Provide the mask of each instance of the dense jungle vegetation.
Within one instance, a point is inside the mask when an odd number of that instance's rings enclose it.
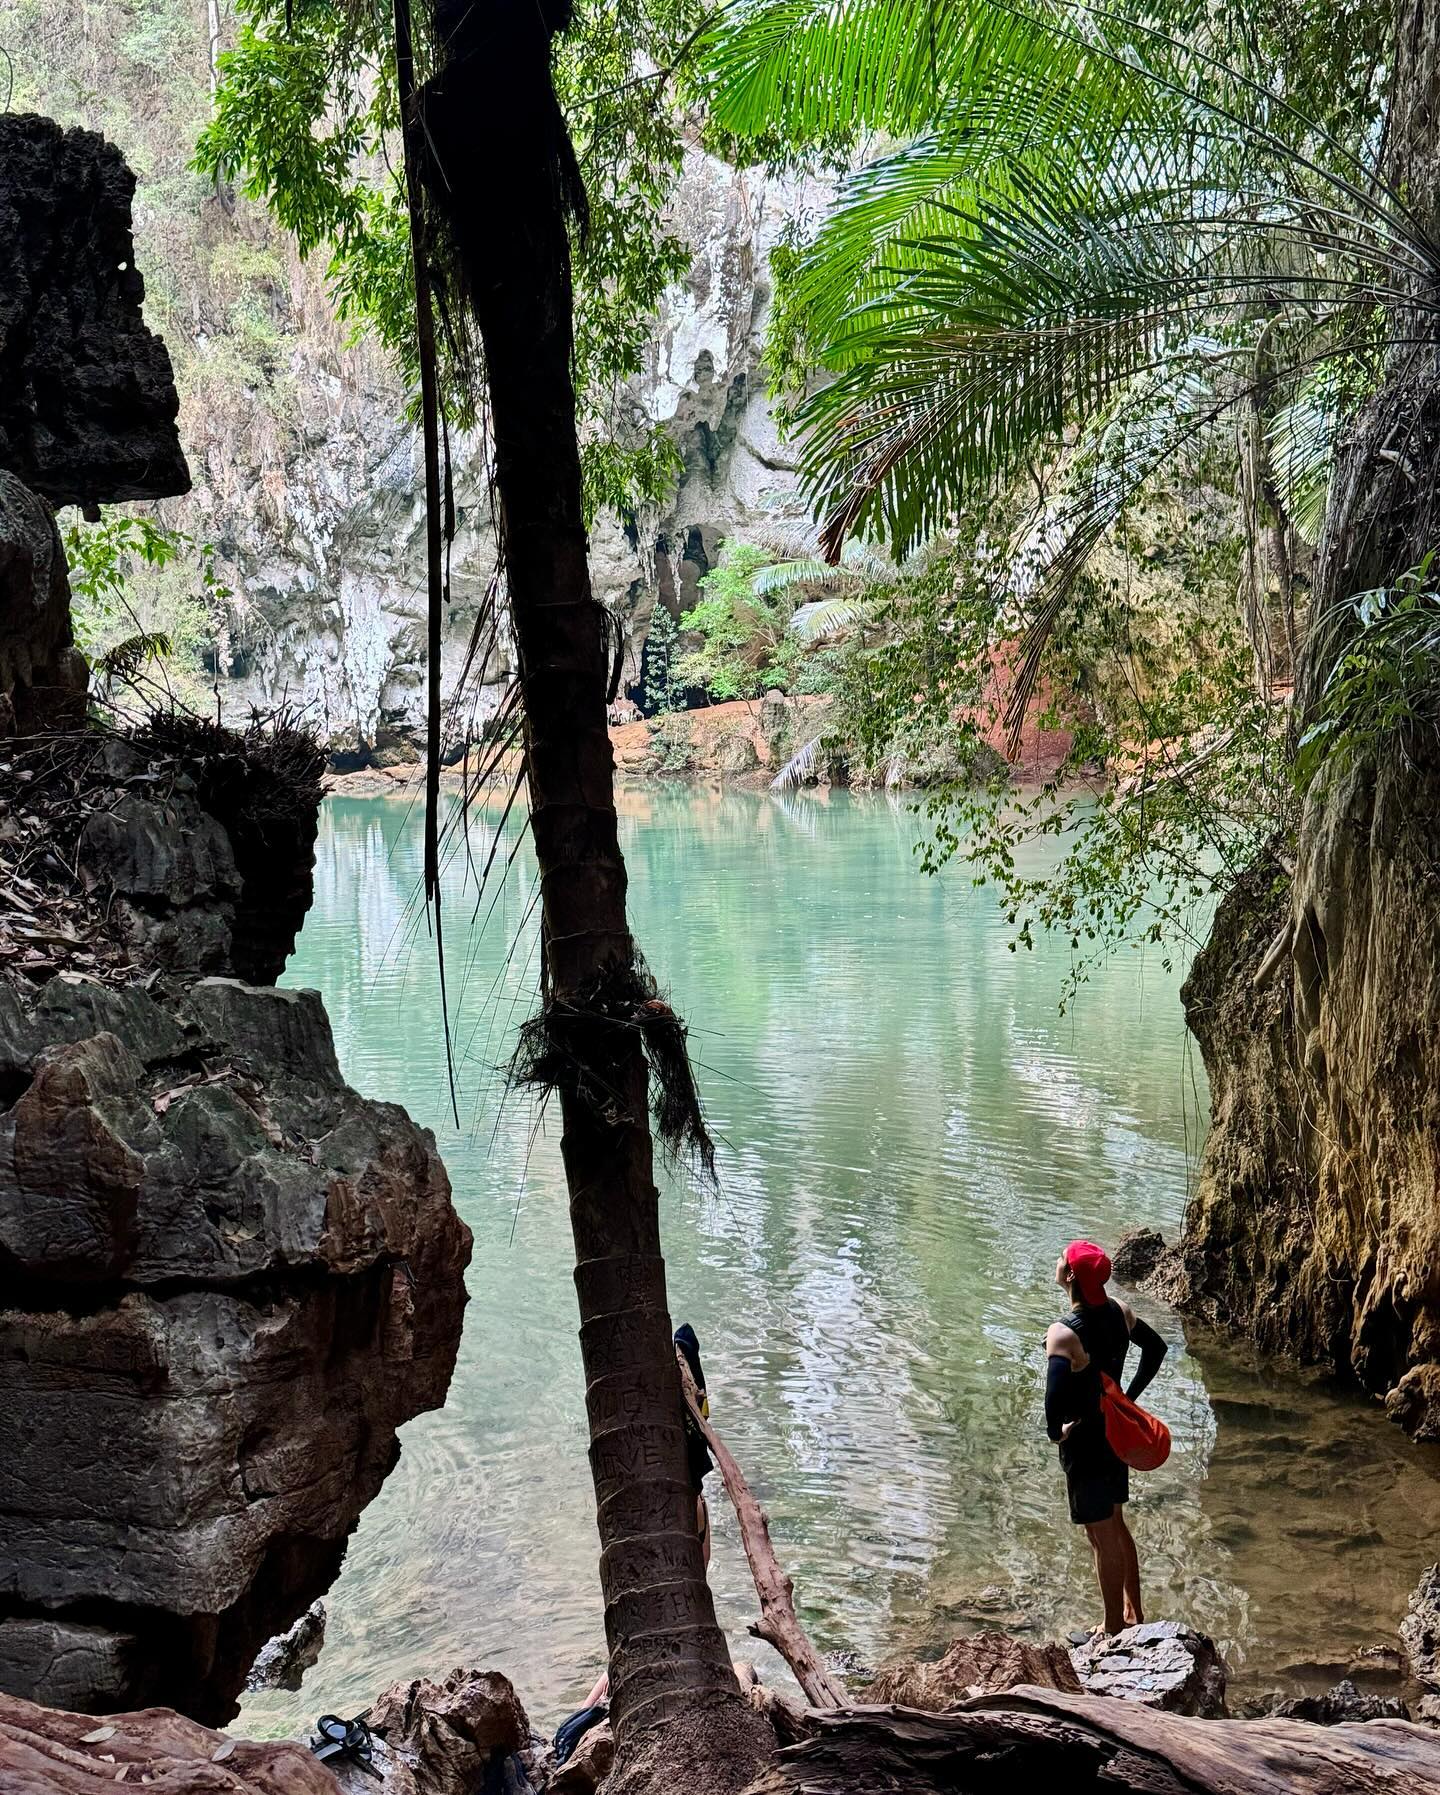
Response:
[[[1403,197],[1375,177],[1390,70],[1384,9],[1343,6],[1323,29],[1296,7],[1257,23],[1229,6],[1018,13],[1004,7],[746,5],[709,17],[694,5],[621,2],[584,11],[558,52],[557,83],[590,202],[578,256],[576,362],[588,508],[635,514],[674,480],[675,449],[633,396],[654,306],[688,260],[665,207],[688,138],[740,162],[829,172],[835,198],[822,218],[796,222],[775,258],[768,354],[773,397],[803,453],[818,539],[733,542],[691,612],[657,616],[646,710],[784,691],[829,699],[781,782],[817,775],[923,788],[933,870],[967,842],[978,876],[1000,883],[1020,941],[1039,923],[1066,929],[1081,952],[1135,940],[1193,947],[1210,899],[1294,825],[1297,798],[1327,747],[1405,718],[1428,668],[1432,600],[1426,573],[1363,599],[1364,644],[1302,733],[1291,702],[1333,447],[1383,369],[1382,307],[1423,259]],[[111,0],[58,9],[12,0],[19,90],[64,118],[114,107],[140,172],[141,227],[156,247],[149,311],[175,348],[186,406],[206,413],[221,482],[226,418],[259,404],[283,426],[288,362],[301,329],[367,338],[412,382],[415,356],[398,118],[384,9],[304,0],[133,8]],[[82,632],[118,700],[130,682],[201,704],[216,655],[244,639],[246,598],[220,581],[200,533],[116,518],[71,529]],[[1045,790],[1017,793],[994,749],[1029,718],[1070,732],[1070,748]],[[453,429],[471,421],[476,346],[456,315],[440,331]],[[1014,874],[1015,847],[1036,831],[1063,842],[1057,870],[1038,884]],[[105,83],[106,45],[119,41],[125,81]]]

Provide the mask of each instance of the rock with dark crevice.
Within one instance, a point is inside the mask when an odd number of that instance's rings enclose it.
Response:
[[[1407,1613],[1400,1624],[1400,1638],[1412,1675],[1431,1692],[1440,1691],[1440,1565],[1431,1565],[1407,1600]]]
[[[88,670],[73,641],[65,559],[54,517],[47,505],[0,464],[0,701],[0,739],[18,733],[24,737],[49,728],[77,726],[83,719]]]
[[[0,735],[4,733],[0,825],[0,1690],[89,1711],[162,1703],[204,1720],[226,1721],[258,1651],[334,1581],[352,1528],[397,1461],[399,1425],[442,1402],[456,1358],[470,1245],[431,1137],[395,1105],[366,1101],[344,1083],[319,995],[274,989],[309,904],[323,760],[307,732],[287,725],[234,732],[176,712],[122,737],[84,722],[60,545],[46,505],[160,497],[188,486],[166,350],[144,326],[129,226],[133,178],[112,145],[40,118],[0,115],[0,235],[10,256],[0,298]],[[170,1788],[246,1787],[176,1770]]]
[[[317,1598],[289,1629],[273,1638],[261,1649],[246,1679],[246,1692],[254,1692],[274,1689],[299,1691],[305,1674],[317,1661],[324,1642],[327,1619],[324,1603]]]
[[[1159,1621],[1132,1626],[1110,1636],[1098,1635],[1070,1652],[1071,1661],[1086,1693],[1116,1698],[1176,1714],[1212,1718],[1225,1715],[1226,1673],[1223,1660],[1211,1639],[1175,1621]]]
[[[15,1094],[0,1115],[0,1508],[7,1518],[0,1568],[0,1688],[82,1709],[162,1701],[207,1720],[227,1720],[257,1650],[334,1580],[350,1530],[395,1463],[397,1426],[443,1400],[457,1349],[471,1237],[455,1214],[433,1141],[395,1106],[365,1101],[342,1082],[319,996],[210,979],[168,996],[68,977],[34,994],[0,984],[0,1086]],[[83,1653],[47,1652],[40,1628],[86,1626]]]
[[[95,134],[32,115],[0,113],[0,238],[7,246],[7,275],[0,289],[0,464],[55,506],[159,498],[186,492],[191,482],[175,429],[178,401],[168,353],[143,320],[144,281],[135,263],[130,210],[136,180],[117,148]]]
[[[390,1795],[470,1795],[478,1789],[517,1787],[513,1774],[507,1785],[504,1768],[531,1745],[531,1725],[510,1680],[498,1671],[477,1671],[457,1666],[439,1681],[418,1677],[392,1686],[373,1701],[366,1714]],[[336,1778],[347,1793],[375,1786],[374,1780],[355,1764],[336,1760]]]

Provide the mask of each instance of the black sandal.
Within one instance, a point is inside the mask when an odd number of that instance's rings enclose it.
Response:
[[[349,1760],[367,1774],[383,1782],[383,1775],[373,1762],[373,1737],[363,1718],[357,1717],[349,1721],[327,1714],[320,1717],[316,1724],[316,1736],[309,1747],[319,1761]]]

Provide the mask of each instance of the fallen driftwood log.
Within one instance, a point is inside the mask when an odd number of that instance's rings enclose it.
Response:
[[[782,1752],[745,1795],[981,1795],[1057,1788],[1093,1790],[1098,1795],[1440,1795],[1440,1732],[1395,1719],[1325,1727],[1294,1720],[1203,1720],[1169,1714],[1124,1701],[1034,1688],[981,1698],[941,1714],[881,1706],[811,1714],[815,1736]]]
[[[684,1357],[677,1349],[676,1358],[687,1408],[704,1437],[734,1507],[761,1608],[761,1619],[750,1626],[750,1633],[772,1645],[786,1661],[810,1704],[822,1710],[844,1706],[848,1698],[843,1685],[831,1674],[801,1626],[794,1609],[792,1580],[781,1570],[770,1536],[768,1519],[735,1460],[701,1411],[698,1391]]]

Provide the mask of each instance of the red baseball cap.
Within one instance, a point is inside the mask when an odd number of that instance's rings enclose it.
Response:
[[[1075,1275],[1075,1279],[1082,1301],[1089,1306],[1100,1306],[1106,1302],[1105,1285],[1112,1272],[1111,1260],[1101,1247],[1090,1241],[1076,1240],[1068,1244],[1064,1251],[1064,1259]]]

